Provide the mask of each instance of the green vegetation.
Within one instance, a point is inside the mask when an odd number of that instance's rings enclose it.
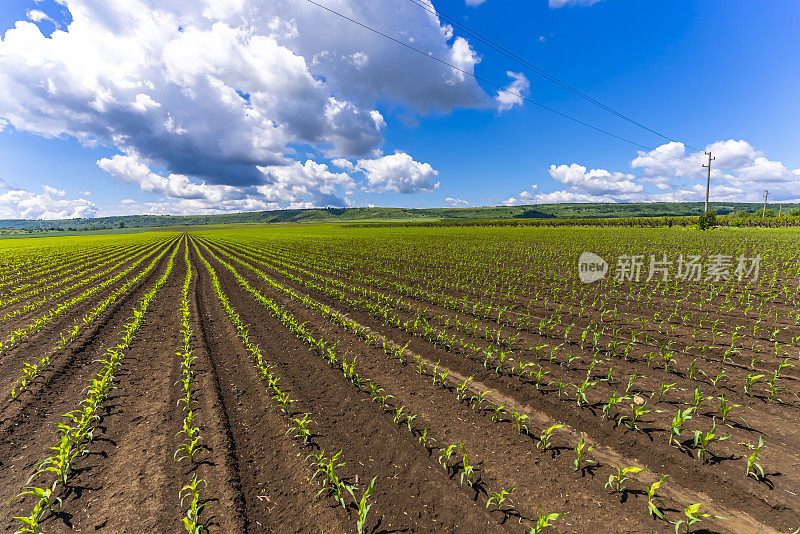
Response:
[[[288,223],[342,223],[403,225],[407,224],[500,225],[538,225],[617,224],[625,226],[681,226],[698,225],[698,216],[703,210],[703,203],[583,203],[461,208],[427,208],[421,209],[380,207],[291,209],[212,215],[173,216],[169,215],[137,215],[61,220],[0,220],[0,237],[68,235],[83,232],[116,234],[134,231],[139,228],[183,227]],[[715,212],[718,225],[745,226],[757,225],[782,226],[800,224],[800,204],[787,204],[783,206],[781,217],[776,217],[775,210],[767,209],[768,223],[762,220],[762,205],[757,203],[736,203],[710,202],[709,209]]]

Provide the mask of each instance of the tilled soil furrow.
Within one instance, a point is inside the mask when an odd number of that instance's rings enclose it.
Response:
[[[656,470],[669,474],[678,482],[688,488],[702,488],[724,483],[722,477],[728,477],[726,484],[731,485],[730,474],[726,468],[720,473],[714,470],[700,469],[695,459],[684,456],[676,449],[661,447],[652,447],[652,442],[639,432],[627,432],[622,428],[612,428],[608,425],[600,425],[597,416],[553,398],[555,394],[544,394],[509,377],[498,376],[478,363],[432,345],[418,338],[413,338],[409,348],[460,373],[465,376],[474,376],[505,395],[546,414],[553,420],[565,422],[574,428],[585,430],[591,437],[605,446],[625,451],[626,456],[638,459]],[[771,504],[755,497],[747,488],[758,485],[756,481],[742,477],[732,483],[741,487],[740,491],[714,495],[715,499],[721,499],[724,504],[734,509],[742,510],[769,524],[776,524],[778,520],[787,528],[792,525],[795,511],[790,494],[782,495],[785,491],[774,496]],[[408,341],[410,335],[380,324],[367,314],[351,308],[345,308],[348,314],[360,322],[384,334],[402,346]],[[275,291],[270,291],[247,269],[241,268],[240,273],[271,297],[286,301],[286,297]],[[320,293],[311,293],[312,297],[337,309],[342,309],[343,303],[333,301]],[[304,320],[315,321],[315,314],[309,311],[303,312],[301,303],[296,303],[292,309]],[[280,283],[304,293],[308,293],[308,288],[300,287],[284,279]],[[333,339],[340,339],[345,335],[343,331],[330,333]]]
[[[318,486],[310,482],[309,464],[305,459],[308,452],[286,434],[286,421],[272,407],[273,403],[264,384],[253,368],[210,285],[210,280],[203,264],[193,254],[193,267],[198,273],[197,307],[204,344],[207,348],[207,381],[211,383],[212,390],[204,389],[204,396],[214,407],[202,413],[213,415],[216,425],[204,424],[202,431],[205,439],[213,440],[212,450],[215,474],[219,482],[208,486],[208,495],[221,494],[219,510],[212,504],[211,528],[221,532],[265,532],[269,533],[298,532],[307,533],[324,532],[337,533],[350,531],[343,513],[332,508],[331,502],[318,494]],[[270,337],[262,346],[263,354],[271,354],[280,344],[281,325],[276,326],[274,338]],[[235,525],[234,531],[224,525]],[[260,324],[252,329],[263,329]]]
[[[157,295],[146,315],[143,324],[126,353],[116,379],[116,388],[108,397],[105,404],[106,414],[96,432],[89,454],[78,461],[76,473],[69,485],[70,491],[64,499],[63,507],[69,518],[54,518],[52,532],[103,530],[132,533],[179,530],[183,514],[178,501],[179,480],[170,477],[170,463],[177,462],[172,457],[176,423],[173,411],[175,395],[169,394],[174,385],[172,369],[175,358],[174,354],[180,340],[176,304],[180,299],[180,290],[185,272],[179,251],[171,274]]]
[[[37,380],[31,389],[16,401],[4,401],[0,423],[0,498],[8,502],[22,489],[33,470],[34,463],[43,460],[57,435],[54,422],[60,419],[59,415],[74,409],[85,396],[84,389],[99,367],[95,360],[102,355],[105,348],[115,343],[119,336],[123,326],[129,319],[133,308],[151,284],[162,275],[167,263],[168,253],[145,279],[128,293],[113,310],[108,310],[101,323],[87,332],[53,363],[52,367]],[[10,528],[10,515],[1,518],[0,528]]]
[[[425,532],[491,532],[514,531],[519,527],[509,519],[501,526],[502,514],[493,515],[480,503],[476,502],[474,493],[467,487],[460,487],[457,479],[450,478],[423,446],[403,427],[396,425],[389,416],[363,392],[354,390],[340,372],[325,365],[322,358],[302,344],[276,319],[265,315],[263,308],[241,289],[223,267],[212,261],[233,303],[245,321],[251,324],[250,336],[258,342],[267,360],[277,363],[277,373],[288,386],[288,393],[310,409],[320,435],[319,440],[328,451],[344,450],[343,458],[348,460],[363,484],[376,475],[374,512],[381,517],[381,528]]]

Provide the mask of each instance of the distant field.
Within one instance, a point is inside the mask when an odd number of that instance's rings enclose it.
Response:
[[[360,498],[370,505],[364,532],[527,532],[544,513],[564,514],[552,522],[559,532],[671,532],[687,506],[701,502],[700,512],[714,515],[691,527],[693,532],[791,532],[800,526],[799,400],[800,230],[740,228],[703,232],[690,228],[539,228],[535,227],[363,228],[326,225],[245,226],[110,235],[7,240],[0,243],[0,500],[9,504],[0,528],[13,532],[25,516],[48,533],[81,530],[179,532],[188,509],[212,532],[353,532]],[[593,252],[608,263],[606,277],[587,285],[578,278],[581,253]],[[40,493],[13,497],[33,487]]]
[[[0,236],[39,235],[55,235],[78,232],[105,233],[127,232],[131,228],[194,227],[216,225],[268,224],[295,223],[307,224],[332,223],[416,222],[433,221],[468,221],[506,220],[513,221],[546,221],[550,219],[575,219],[579,220],[635,218],[646,219],[659,219],[679,217],[696,219],[703,211],[704,203],[575,203],[561,204],[456,208],[389,208],[385,207],[293,209],[209,215],[175,216],[167,215],[136,215],[63,220],[0,220]],[[748,224],[761,224],[762,205],[755,203],[731,203],[711,202],[708,206],[727,221],[732,216],[745,215]],[[800,204],[783,204],[781,208],[770,204],[770,215],[783,215],[782,224],[800,224]]]

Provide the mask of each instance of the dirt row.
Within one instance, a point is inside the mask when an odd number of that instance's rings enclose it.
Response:
[[[251,286],[283,306],[318,335],[336,345],[336,352],[356,361],[357,371],[392,395],[391,404],[416,415],[413,434],[402,417],[399,422],[314,352],[237,283],[233,275],[200,244],[201,254],[211,263],[231,304],[249,328],[250,336],[292,400],[293,416],[310,413],[313,435],[307,447],[287,434],[287,416],[276,410],[266,383],[259,376],[215,294],[210,276],[187,237],[171,246],[177,249],[172,273],[151,304],[140,330],[126,353],[89,454],[79,459],[63,498],[63,511],[45,521],[44,531],[179,532],[185,512],[178,495],[182,486],[197,475],[206,507],[201,516],[210,532],[342,533],[355,531],[355,514],[322,493],[307,456],[325,449],[327,456],[342,449],[341,477],[359,493],[376,477],[366,532],[523,532],[535,522],[540,512],[568,513],[556,522],[558,531],[673,532],[673,527],[650,517],[641,483],[629,482],[630,491],[616,495],[604,487],[612,467],[603,461],[574,471],[572,445],[563,431],[555,431],[551,450],[541,451],[537,438],[542,429],[532,424],[529,434],[519,433],[508,413],[495,422],[490,413],[457,401],[453,388],[434,385],[430,375],[385,354],[232,262]],[[647,434],[601,424],[591,410],[562,402],[552,392],[488,370],[476,362],[381,323],[369,315],[317,292],[313,297],[426,358],[493,391],[495,395],[569,425],[603,447],[672,477],[667,481],[702,494],[715,487],[735,488],[728,495],[713,494],[714,503],[777,529],[792,530],[800,507],[773,496],[776,490],[739,480],[723,466],[699,469],[696,462],[649,440]],[[166,268],[169,252],[150,274],[106,312],[79,339],[55,357],[51,366],[19,400],[0,403],[0,499],[10,503],[0,529],[13,530],[12,518],[32,505],[28,498],[10,502],[57,436],[52,422],[79,403],[87,380],[100,366],[93,361],[115,342],[135,305]],[[183,252],[188,245],[193,276],[189,291],[195,378],[192,394],[204,446],[195,465],[174,458],[184,413],[179,397],[179,302],[185,271]],[[460,482],[460,466],[446,471],[439,463],[439,448],[461,441],[475,466],[478,482],[473,489]],[[492,492],[514,487],[510,501],[500,510],[485,506]],[[663,508],[672,520],[680,517],[683,500],[664,497]],[[11,353],[0,369],[0,386],[13,378]],[[51,342],[57,326],[31,340],[31,346]],[[701,524],[710,531],[733,531],[722,521]],[[304,294],[308,290],[275,274],[275,280]],[[423,427],[435,441],[426,446],[418,438]]]
[[[773,525],[779,516],[790,527],[796,511],[796,502],[790,492],[793,484],[779,485],[776,491],[745,477],[738,470],[738,462],[733,469],[723,466],[708,468],[699,466],[697,461],[666,445],[666,438],[659,435],[656,439],[665,443],[656,445],[646,433],[626,431],[624,427],[615,429],[612,424],[601,424],[594,410],[577,409],[574,403],[559,401],[552,392],[539,391],[530,385],[525,386],[515,379],[497,376],[476,363],[438,348],[418,338],[413,338],[408,347],[468,376],[473,375],[487,384],[524,403],[530,403],[553,416],[555,420],[567,422],[575,428],[586,431],[600,442],[623,449],[629,455],[643,460],[655,470],[669,474],[686,487],[699,488],[734,485],[742,489],[744,494],[737,491],[715,497],[731,506],[753,514]],[[324,294],[312,294],[315,299],[345,311],[363,324],[368,325],[403,345],[409,340],[409,335],[382,325],[364,313],[344,306],[340,301],[330,301]],[[791,448],[786,448],[786,455],[763,456],[771,461],[776,460],[779,468],[771,471],[777,481],[796,478],[791,461]],[[304,320],[320,322],[315,313],[297,311]],[[304,293],[309,288],[293,286],[291,282],[276,275],[275,279]],[[794,443],[797,436],[783,434],[782,438]],[[329,334],[338,340],[342,334],[335,329]],[[241,269],[243,275],[253,277]]]

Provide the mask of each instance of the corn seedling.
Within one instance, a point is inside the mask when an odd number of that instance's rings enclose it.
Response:
[[[687,534],[689,534],[691,526],[707,518],[724,519],[724,518],[706,513],[700,512],[701,503],[695,503],[697,504],[692,504],[686,507],[683,511],[685,518],[674,523],[675,527],[675,533],[678,534],[682,531]],[[685,528],[681,528],[683,525]]]
[[[287,430],[286,434],[290,434],[297,438],[302,440],[303,444],[307,445],[311,437],[311,432],[307,425],[314,422],[310,418],[310,413],[306,413],[301,417],[294,417],[289,420],[294,424]]]
[[[542,532],[545,528],[553,526],[550,523],[558,519],[558,518],[566,514],[560,513],[545,513],[540,510],[536,525],[532,526],[528,531],[528,534],[538,534]]]
[[[722,441],[730,438],[730,435],[720,436],[716,436],[716,423],[715,418],[712,418],[712,428],[704,432],[695,430],[694,443],[694,447],[698,449],[698,458],[703,460],[704,462],[708,453],[708,446],[713,443],[718,441]]]
[[[375,477],[370,482],[368,486],[362,494],[360,499],[356,498],[353,487],[345,484],[345,488],[350,495],[357,509],[357,514],[358,516],[356,524],[358,534],[363,534],[366,516],[371,508],[373,503],[369,503],[368,501],[373,491],[375,481],[377,477]]]
[[[498,492],[491,492],[491,495],[487,501],[486,508],[488,508],[493,504],[496,510],[500,510],[506,502],[513,504],[513,502],[509,496],[515,489],[515,487],[508,489],[502,489]]]
[[[521,435],[523,428],[526,434],[528,433],[528,429],[524,422],[528,419],[528,415],[520,413],[515,408],[512,413],[512,417],[514,418],[518,431]]]
[[[573,463],[574,465],[574,470],[577,471],[581,468],[581,462],[585,453],[593,451],[597,446],[587,446],[582,434],[574,450],[576,454],[576,458]],[[597,463],[591,460],[586,460],[586,463]]]
[[[200,503],[199,484],[206,482],[203,480],[198,480],[196,473],[192,480],[182,488],[179,494],[181,506],[183,506],[186,499],[190,499],[186,515],[183,519],[183,523],[186,530],[189,534],[199,534],[203,531],[203,526],[200,520],[199,516],[201,509],[208,505],[205,503]]]
[[[627,489],[623,484],[629,480],[628,474],[635,474],[641,472],[643,468],[632,466],[623,468],[619,465],[615,465],[616,473],[609,476],[608,482],[606,483],[605,487],[610,488],[615,492],[621,493],[626,491]]]
[[[753,451],[748,458],[746,469],[746,477],[752,477],[757,480],[759,480],[765,477],[765,473],[762,467],[758,462],[758,454],[763,446],[764,442],[763,435],[760,435],[758,444],[756,445],[744,444]]]
[[[551,444],[552,432],[557,429],[565,427],[565,425],[559,423],[552,425],[546,429],[541,433],[540,438],[539,446],[543,452],[551,448]]]
[[[682,428],[685,423],[692,418],[693,409],[692,407],[682,410],[678,408],[677,412],[671,423],[670,433],[669,437],[668,444],[672,445],[676,437],[681,435]]]
[[[648,497],[648,511],[652,517],[667,521],[658,505],[663,506],[663,500],[656,498],[656,492],[667,478],[669,478],[669,475],[664,475],[657,481],[650,485],[645,485],[645,490]]]
[[[733,408],[741,407],[741,405],[735,404],[728,404],[727,400],[726,400],[724,394],[719,397],[720,404],[720,408],[719,408],[722,419],[721,420],[723,424],[725,424],[729,413]]]

